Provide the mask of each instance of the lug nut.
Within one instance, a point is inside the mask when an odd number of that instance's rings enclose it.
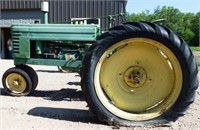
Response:
[[[140,82],[140,78],[136,76],[133,78],[133,79],[136,84],[139,84]]]

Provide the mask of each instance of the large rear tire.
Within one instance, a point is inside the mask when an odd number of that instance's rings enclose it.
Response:
[[[98,117],[101,121],[106,122],[111,125],[133,126],[158,125],[165,124],[172,121],[176,121],[179,117],[184,115],[190,104],[194,102],[195,92],[198,86],[198,69],[193,55],[188,45],[176,34],[169,29],[156,24],[144,22],[134,22],[114,27],[100,37],[95,44],[92,45],[84,59],[83,63],[81,85],[87,102],[90,108]]]

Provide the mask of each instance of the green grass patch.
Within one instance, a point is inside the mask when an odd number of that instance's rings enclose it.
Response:
[[[190,47],[192,51],[200,51],[200,47]]]

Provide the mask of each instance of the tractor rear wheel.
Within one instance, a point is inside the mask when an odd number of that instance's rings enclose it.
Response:
[[[140,126],[151,125],[155,126],[171,122],[177,120],[180,116],[184,115],[189,106],[194,100],[195,92],[198,86],[198,69],[193,55],[188,45],[176,34],[167,28],[156,24],[144,22],[134,22],[114,27],[107,32],[100,36],[96,43],[92,45],[83,61],[81,85],[87,102],[91,110],[98,115],[99,120],[106,122],[111,125],[134,126]]]
[[[32,88],[32,82],[29,76],[24,70],[17,68],[11,68],[7,70],[3,75],[2,80],[3,86],[8,94],[14,96],[25,96],[29,94],[31,92]]]
[[[67,73],[72,72],[69,70],[70,69],[63,66],[57,66],[57,67],[60,72]]]

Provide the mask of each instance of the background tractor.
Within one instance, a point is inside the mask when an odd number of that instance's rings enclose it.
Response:
[[[11,30],[13,45],[13,55],[15,67],[9,69],[3,74],[2,81],[5,91],[12,96],[25,96],[31,94],[36,89],[38,82],[38,77],[36,72],[27,64],[38,65],[58,66],[62,69],[80,73],[81,79],[81,87],[86,101],[91,110],[95,113],[100,121],[106,122],[110,125],[123,126],[132,126],[161,125],[172,121],[176,121],[179,117],[184,115],[190,104],[194,102],[195,92],[198,86],[198,69],[193,55],[189,47],[181,37],[168,28],[154,23],[146,22],[132,22],[123,24],[110,28],[107,32],[102,32],[98,24],[88,24],[84,25],[80,24],[16,24],[12,25]],[[117,15],[109,15],[110,21]]]

